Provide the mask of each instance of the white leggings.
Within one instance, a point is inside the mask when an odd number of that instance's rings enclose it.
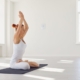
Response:
[[[10,67],[13,69],[24,69],[22,70],[30,69],[30,65],[26,62],[18,62],[20,63],[16,63],[10,64]]]

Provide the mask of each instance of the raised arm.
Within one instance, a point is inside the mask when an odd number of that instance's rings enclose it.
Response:
[[[24,26],[24,30],[27,31],[28,31],[29,27],[25,19],[23,19]]]
[[[21,11],[19,11],[19,15],[20,19],[18,24],[17,31],[18,33],[21,29],[21,28],[23,21],[23,17]]]
[[[19,22],[17,29],[17,33],[18,32],[22,29],[21,28],[23,21],[24,20],[20,19]]]
[[[22,12],[20,10],[20,15],[21,13],[20,17],[23,21],[24,25],[24,31],[27,32],[29,28],[29,27],[26,21]]]

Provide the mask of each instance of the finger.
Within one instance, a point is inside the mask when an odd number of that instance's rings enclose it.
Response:
[[[21,11],[18,12],[21,13]]]
[[[20,11],[20,15],[23,15],[22,11],[21,13]]]
[[[20,16],[20,12],[19,10],[19,14]]]
[[[19,11],[20,14],[23,14],[21,13],[23,12]]]

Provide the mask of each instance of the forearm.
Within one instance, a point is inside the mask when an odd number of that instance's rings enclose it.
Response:
[[[29,27],[25,19],[23,21],[24,25],[24,29],[28,29]]]
[[[23,19],[20,19],[19,21],[17,30],[20,30],[23,22]]]
[[[19,26],[22,26],[23,20],[24,19],[20,19],[19,22]]]

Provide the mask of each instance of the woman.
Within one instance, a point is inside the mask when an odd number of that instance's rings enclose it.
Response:
[[[27,60],[23,61],[22,58],[24,52],[26,47],[26,44],[24,40],[23,39],[27,32],[29,28],[27,22],[25,21],[23,13],[20,11],[19,12],[19,19],[20,17],[19,24],[17,25],[13,24],[12,27],[14,27],[16,32],[15,32],[13,40],[13,53],[10,63],[10,67],[13,69],[25,69],[23,70],[28,69],[30,69],[30,67],[39,67],[39,64],[35,62],[31,62]],[[22,24],[23,22],[24,24],[25,25]]]

